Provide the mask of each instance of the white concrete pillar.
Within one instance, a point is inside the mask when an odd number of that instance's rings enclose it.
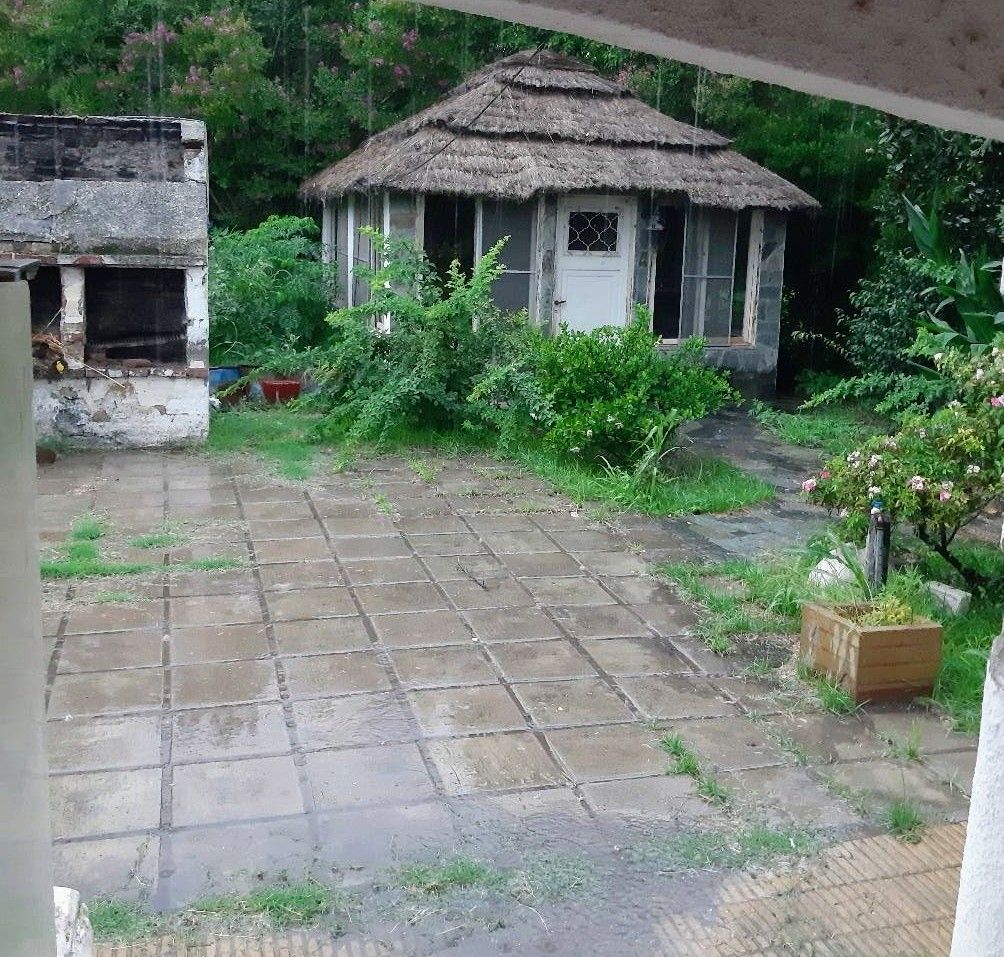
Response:
[[[194,266],[185,268],[185,293],[187,348],[187,361],[190,368],[197,369],[207,368],[208,359],[208,340],[209,334],[208,279],[206,266]]]
[[[85,307],[85,272],[83,268],[70,266],[60,266],[60,273],[62,296],[62,307],[60,323],[60,334],[64,351],[72,366],[78,367],[84,358],[86,312]]]
[[[1004,836],[1004,634],[994,642],[990,656],[984,690],[981,727],[961,874],[951,957],[998,957],[1004,950]]]
[[[33,386],[27,282],[0,282],[0,381],[4,397],[0,405],[0,519],[0,687],[0,951],[4,957],[42,957],[56,953],[47,768],[44,733],[44,703],[46,648],[41,638],[39,565],[35,512],[36,476],[32,394]]]

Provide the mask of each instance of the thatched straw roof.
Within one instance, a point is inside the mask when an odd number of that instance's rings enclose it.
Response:
[[[728,147],[729,141],[716,133],[679,122],[642,103],[623,86],[599,75],[591,66],[550,51],[524,51],[484,67],[434,105],[370,138],[359,150],[304,182],[301,193],[317,200],[373,189],[520,200],[539,194],[583,191],[676,193],[698,204],[732,208],[761,207],[788,210],[819,206],[808,194]]]

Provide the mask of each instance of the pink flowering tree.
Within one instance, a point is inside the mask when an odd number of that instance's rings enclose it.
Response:
[[[995,348],[981,356],[955,351],[933,357],[938,370],[955,385],[957,398],[930,415],[910,417],[895,435],[875,438],[848,455],[830,460],[818,476],[806,480],[802,488],[814,502],[848,514],[866,515],[874,502],[880,501],[893,520],[911,525],[920,539],[954,568],[971,588],[986,584],[979,573],[962,562],[954,546],[958,533],[1004,493],[1004,340],[999,340]]]

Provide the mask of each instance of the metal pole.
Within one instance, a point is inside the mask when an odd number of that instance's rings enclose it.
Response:
[[[872,506],[866,542],[865,563],[866,576],[870,590],[874,594],[881,590],[887,582],[891,536],[891,523],[880,502],[876,501]]]
[[[32,375],[28,282],[0,280],[0,648],[3,654],[0,663],[0,947],[5,957],[44,957],[56,952],[54,920],[48,785],[44,730],[44,702],[45,650],[41,639],[38,549],[35,522],[35,442],[32,409]]]

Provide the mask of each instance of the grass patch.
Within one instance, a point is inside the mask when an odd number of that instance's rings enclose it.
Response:
[[[678,734],[670,734],[660,739],[659,743],[660,747],[674,758],[674,762],[670,767],[668,773],[687,775],[696,779],[701,779],[701,769],[699,760],[696,754],[686,746]]]
[[[168,571],[202,571],[206,572],[232,569],[245,566],[243,560],[231,557],[206,557],[208,558],[195,559],[169,566]]]
[[[183,544],[188,540],[186,536],[170,532],[158,532],[135,537],[129,540],[129,544],[133,547],[141,549],[162,549],[174,547]]]
[[[138,596],[134,593],[126,591],[109,590],[97,592],[87,600],[91,603],[103,604],[107,603],[122,604],[133,602],[138,600]]]
[[[639,862],[656,864],[674,870],[707,869],[737,869],[755,864],[764,865],[784,859],[809,856],[817,850],[817,844],[807,832],[792,830],[775,830],[764,827],[749,827],[738,832],[702,831],[678,834],[648,842],[628,849],[629,856]]]
[[[833,455],[844,455],[876,435],[885,434],[888,430],[888,423],[852,405],[830,406],[809,410],[793,412],[782,412],[761,403],[754,403],[750,413],[755,421],[769,432],[788,444],[818,449]]]
[[[93,542],[104,536],[104,526],[98,519],[92,516],[83,516],[75,522],[71,532],[71,539],[78,542]]]
[[[713,777],[705,776],[699,781],[698,788],[698,793],[708,801],[722,805],[727,805],[731,803],[731,793],[725,788]]]
[[[440,896],[453,890],[474,888],[489,889],[499,889],[505,886],[507,881],[505,873],[479,860],[467,858],[457,858],[436,864],[411,864],[401,869],[397,874],[397,881],[407,892],[427,896]]]
[[[843,715],[853,713],[858,707],[852,695],[838,684],[825,677],[812,674],[804,669],[799,669],[799,677],[813,686],[822,708],[829,713],[836,715]]]
[[[337,896],[331,888],[315,882],[306,882],[295,884],[270,886],[256,890],[245,896],[230,896],[207,899],[190,906],[189,912],[198,915],[210,915],[230,920],[262,919],[275,929],[312,925],[331,910]]]
[[[885,823],[890,832],[906,842],[915,843],[920,840],[920,833],[925,823],[920,813],[911,803],[905,800],[901,800],[894,803],[888,808]]]
[[[144,909],[141,904],[113,899],[100,899],[87,903],[90,922],[95,939],[109,941],[130,941],[153,935],[158,930],[160,923],[159,919]]]
[[[272,408],[249,408],[213,413],[206,447],[209,452],[217,454],[233,454],[249,451],[257,452],[269,461],[276,473],[286,478],[300,480],[308,479],[314,468],[319,442],[313,429],[317,416],[284,406]]]
[[[97,557],[89,558],[75,558],[69,557],[65,559],[43,560],[40,564],[41,578],[48,580],[58,580],[129,576],[143,574],[163,569],[164,565],[145,563],[104,561]]]

